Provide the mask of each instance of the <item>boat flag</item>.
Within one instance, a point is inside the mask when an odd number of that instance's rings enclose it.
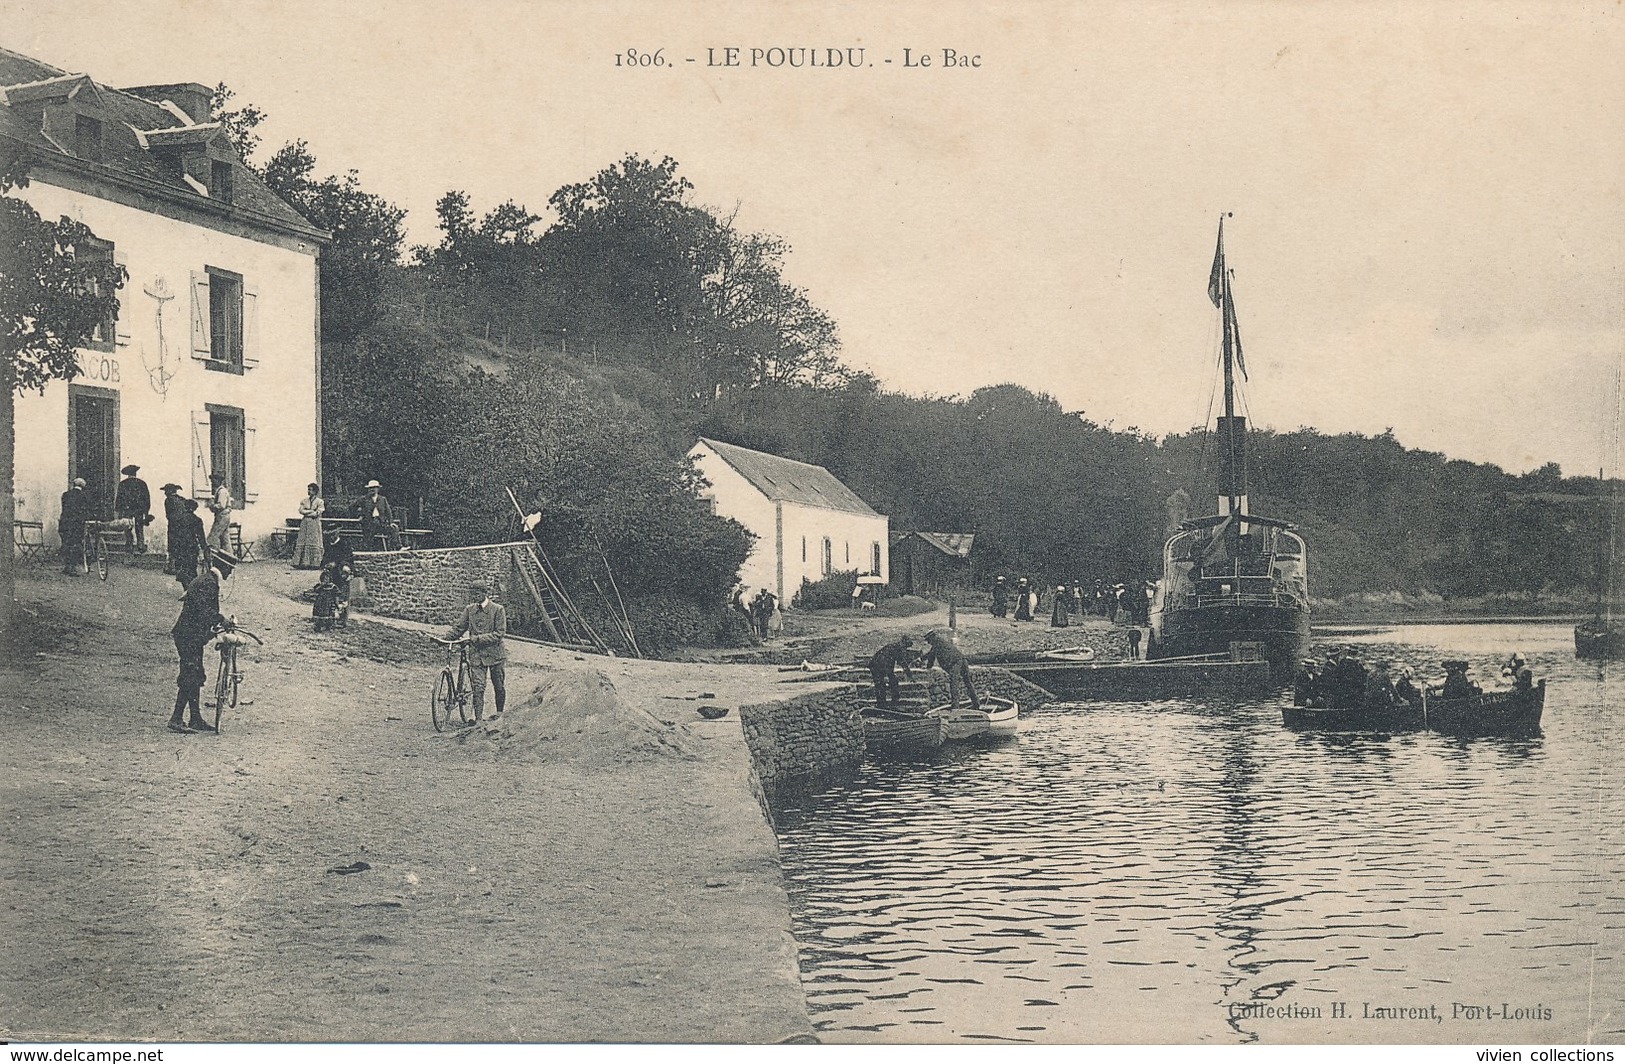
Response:
[[[1230,294],[1230,303],[1226,313],[1236,362],[1244,381],[1249,379],[1245,363],[1242,345],[1239,333],[1239,327],[1236,317],[1234,304],[1233,285]]]
[[[1225,273],[1223,245],[1223,217],[1221,216],[1219,224],[1217,244],[1208,286],[1208,295],[1216,308],[1222,307]]]

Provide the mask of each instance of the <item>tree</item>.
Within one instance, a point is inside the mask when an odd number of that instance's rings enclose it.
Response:
[[[126,279],[125,269],[103,256],[87,255],[95,236],[86,226],[65,216],[55,223],[45,221],[27,202],[5,193],[27,185],[27,159],[19,153],[0,151],[0,231],[7,235],[0,243],[0,356],[0,389],[5,393],[0,409],[0,473],[4,478],[4,502],[0,506],[0,521],[9,529],[15,519],[15,396],[27,390],[42,392],[50,380],[70,380],[78,374],[78,349],[89,344],[99,328],[116,316],[119,304],[116,293]],[[0,629],[10,629],[14,603],[14,546],[0,552]]]
[[[268,186],[302,214],[309,222],[332,233],[332,243],[323,251],[320,274],[323,339],[344,343],[353,340],[377,324],[391,269],[398,265],[404,238],[405,210],[363,189],[357,171],[315,179],[316,161],[304,139],[284,145],[268,161],[262,175]]]
[[[730,223],[724,228],[722,254],[716,271],[704,280],[703,287],[712,320],[708,336],[719,382],[747,383],[751,385],[805,383],[822,384],[839,380],[844,371],[837,357],[839,345],[837,325],[827,313],[813,305],[807,292],[784,281],[781,270],[790,247],[781,239],[764,234],[739,233]]]
[[[559,293],[560,325],[572,335],[590,338],[611,357],[646,365],[665,375],[679,394],[694,399],[715,383],[704,355],[704,336],[712,317],[703,285],[720,265],[726,240],[714,216],[688,202],[693,185],[677,174],[677,161],[667,157],[655,164],[632,154],[586,181],[559,189],[549,200],[559,220],[541,239],[546,267]]]
[[[242,160],[247,163],[261,142],[261,138],[253,131],[267,117],[263,111],[251,104],[228,110],[227,106],[236,94],[222,81],[212,91],[210,112],[212,119],[222,125],[223,131],[234,147]]]

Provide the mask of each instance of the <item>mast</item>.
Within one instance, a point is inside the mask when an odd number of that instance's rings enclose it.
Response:
[[[1209,279],[1209,296],[1221,313],[1222,341],[1222,364],[1224,384],[1224,413],[1218,424],[1220,451],[1219,490],[1219,512],[1223,515],[1246,515],[1247,507],[1245,419],[1235,414],[1235,367],[1240,364],[1245,376],[1245,364],[1242,358],[1230,274],[1225,262],[1223,239],[1224,215],[1220,217],[1214,264]]]

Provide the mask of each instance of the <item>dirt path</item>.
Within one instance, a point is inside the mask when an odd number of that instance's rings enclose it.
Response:
[[[246,662],[248,703],[227,717],[223,736],[177,736],[162,727],[173,695],[175,584],[155,571],[119,569],[108,586],[38,573],[18,587],[33,626],[0,671],[6,834],[0,849],[7,903],[0,981],[0,1030],[8,1039],[610,1041],[776,1041],[808,1031],[773,838],[749,788],[748,760],[735,718],[700,723],[687,696],[708,693],[724,704],[772,697],[772,669],[602,661],[528,648],[509,675],[515,698],[551,670],[600,666],[629,700],[689,728],[693,757],[568,763],[496,757],[478,741],[437,737],[429,727],[425,697],[437,662],[411,634],[364,623],[336,640],[312,635],[303,609],[285,595],[310,579],[264,562],[234,577],[227,607],[269,643]]]

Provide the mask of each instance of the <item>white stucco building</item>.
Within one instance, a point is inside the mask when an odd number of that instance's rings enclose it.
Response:
[[[889,521],[822,467],[713,440],[701,438],[689,452],[710,486],[704,494],[714,501],[716,514],[737,520],[758,538],[740,573],[740,581],[751,588],[767,588],[787,605],[806,580],[815,581],[834,571],[853,571],[889,579]]]
[[[129,271],[117,315],[79,356],[81,375],[16,399],[16,517],[43,522],[53,543],[60,496],[73,477],[84,477],[96,511],[109,516],[120,467],[134,463],[151,489],[157,520],[149,532],[159,546],[166,539],[160,487],[168,481],[181,485],[184,494],[205,499],[212,472],[224,474],[242,508],[233,515],[247,540],[262,538],[283,525],[310,481],[320,479],[318,255],[326,237],[267,188],[238,158],[218,124],[209,121],[210,90],[193,83],[115,89],[0,48],[0,136],[30,157],[29,185],[13,191],[49,220],[65,215],[86,224],[102,243],[77,252],[109,256]]]

